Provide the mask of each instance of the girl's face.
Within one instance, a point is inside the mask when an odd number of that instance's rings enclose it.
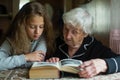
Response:
[[[27,21],[26,31],[28,36],[30,39],[31,40],[35,40],[39,39],[39,38],[43,32],[44,28],[44,20],[42,16],[37,15],[32,17],[31,16],[30,20]]]
[[[85,36],[86,36],[86,32],[85,34],[84,32],[80,27],[80,26],[75,27],[70,24],[64,24],[63,32],[64,40],[69,47],[74,48],[79,48],[83,41]]]

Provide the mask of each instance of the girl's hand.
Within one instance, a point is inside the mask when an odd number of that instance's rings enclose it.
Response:
[[[41,51],[35,51],[31,53],[25,54],[25,57],[26,61],[43,61],[45,57],[45,53],[44,52],[40,50]]]

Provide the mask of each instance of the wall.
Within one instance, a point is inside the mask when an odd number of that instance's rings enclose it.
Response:
[[[20,0],[13,0],[13,6],[12,4],[13,11],[12,16],[13,14],[13,19],[14,17],[18,11],[19,9],[19,4]]]
[[[89,13],[93,16],[93,36],[94,36],[104,44],[104,45],[109,46],[109,33],[111,25],[111,20],[110,13],[111,15],[110,10],[111,4],[111,0],[88,0],[91,2],[84,4],[82,4],[86,1],[84,0],[70,0],[66,2],[68,3],[67,4],[71,5],[69,4],[73,3],[72,4],[71,6],[67,6],[66,4],[66,11],[69,11],[70,9],[71,7],[71,9],[77,7],[83,7],[87,9]]]
[[[8,28],[10,23],[11,23],[12,13],[12,1],[10,0],[0,0],[0,5],[3,5],[4,7],[4,9],[1,9],[0,14],[0,25],[1,35],[5,34]]]
[[[111,29],[115,28],[119,28],[120,30],[120,17],[119,19],[120,15],[120,0],[111,0]]]
[[[111,4],[110,6],[111,0],[91,0],[93,1],[89,3],[85,5],[85,6],[93,17],[94,22],[93,23],[93,31],[94,29],[93,33],[95,33],[93,35],[104,44],[104,45],[109,46],[109,33],[111,25],[110,21],[111,21],[110,13],[111,15],[110,10]]]

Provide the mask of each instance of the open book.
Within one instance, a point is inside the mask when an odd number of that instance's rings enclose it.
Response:
[[[77,74],[79,71],[77,67],[82,64],[82,61],[81,60],[69,59],[64,59],[60,61],[55,63],[47,62],[34,62],[34,63],[31,68],[29,73],[29,77],[32,78],[34,78],[30,76],[35,75],[34,71],[37,70],[37,74],[39,72],[38,78],[39,77],[40,78],[51,78],[51,77],[53,75],[55,76],[53,77],[52,78],[58,78],[59,77],[59,73],[57,72],[62,71],[63,71]],[[40,77],[41,75],[40,74],[44,75],[43,74],[45,75],[41,77]],[[46,77],[46,75],[49,76],[49,77]]]

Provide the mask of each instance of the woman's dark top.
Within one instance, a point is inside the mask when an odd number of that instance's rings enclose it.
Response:
[[[57,43],[56,47],[57,46],[56,52],[50,57],[59,57],[61,61],[63,59],[70,58],[79,60],[86,61],[92,59],[100,58],[105,60],[107,64],[108,68],[106,72],[107,74],[111,73],[120,72],[120,56],[112,51],[111,49],[105,46],[100,42],[95,39],[94,37],[88,36],[85,38],[84,39],[82,45],[80,47],[73,56],[74,57],[70,57],[68,54],[68,48],[67,44],[65,44],[63,40],[60,38],[59,37],[56,41]],[[75,76],[78,77],[78,75],[77,74],[73,74],[64,72],[60,72],[62,73],[61,76],[62,77],[73,76],[71,77]]]

